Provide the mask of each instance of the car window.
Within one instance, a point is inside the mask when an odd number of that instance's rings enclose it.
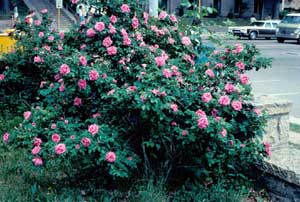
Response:
[[[257,26],[262,27],[264,24],[264,22],[254,22],[249,25],[251,26]]]
[[[273,28],[276,28],[278,25],[278,23],[272,23]]]
[[[268,28],[272,28],[271,23],[265,23],[265,27]]]
[[[284,23],[299,24],[300,24],[300,16],[287,16],[281,21]]]

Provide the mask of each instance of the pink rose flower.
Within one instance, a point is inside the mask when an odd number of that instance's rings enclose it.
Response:
[[[173,72],[169,69],[163,69],[163,74],[165,78],[171,78],[173,74]]]
[[[96,31],[101,32],[105,29],[105,25],[104,22],[97,22],[94,27]]]
[[[53,41],[54,40],[54,36],[52,35],[51,34],[48,38],[49,41]]]
[[[163,11],[161,11],[158,17],[159,20],[163,20],[168,16],[167,12]]]
[[[101,114],[100,113],[96,113],[91,116],[94,118],[96,118],[101,116]]]
[[[60,35],[61,40],[63,40],[65,36],[64,32],[59,32],[59,37]]]
[[[158,96],[160,92],[158,89],[154,89],[150,91],[156,96]]]
[[[237,44],[236,43],[235,48],[236,53],[241,53],[244,49],[242,45],[241,44]]]
[[[74,106],[78,106],[82,105],[82,99],[77,97],[75,97],[74,101],[73,105],[74,103]]]
[[[175,15],[170,15],[170,17],[169,15],[170,19],[173,23],[177,23],[177,19]]]
[[[160,56],[156,57],[155,56],[155,61],[157,66],[160,67],[165,65],[165,61],[166,62],[164,57]]]
[[[143,15],[144,20],[144,24],[147,25],[148,23],[149,14],[146,12],[144,12]]]
[[[209,123],[207,117],[206,116],[202,116],[199,120],[198,118],[198,126],[200,129],[204,129],[204,128],[208,127]]]
[[[99,77],[99,73],[95,70],[91,70],[89,73],[89,79],[92,81],[96,81]]]
[[[222,137],[226,137],[227,133],[227,130],[224,128],[222,128],[221,133]]]
[[[25,111],[23,115],[25,120],[28,120],[31,116],[31,112],[30,111],[26,111],[26,113]]]
[[[33,145],[36,146],[40,146],[42,144],[42,140],[40,138],[36,137],[34,139]]]
[[[0,74],[0,81],[3,81],[5,79],[5,75],[4,74]]]
[[[262,112],[260,111],[262,110],[256,108],[252,110],[258,115],[259,116],[260,116]]]
[[[81,65],[86,66],[87,65],[87,61],[85,56],[80,56],[79,59]]]
[[[128,91],[133,92],[137,91],[137,87],[135,86],[129,86],[127,89]]]
[[[70,67],[66,64],[62,64],[60,67],[60,74],[65,75],[69,74],[70,72]]]
[[[65,88],[63,83],[62,83],[59,88],[59,90],[60,92],[64,92]]]
[[[40,85],[40,89],[41,87],[42,89],[47,82],[45,81],[41,81]]]
[[[116,34],[117,32],[116,28],[110,23],[109,26],[109,32],[112,34]]]
[[[6,132],[7,133],[4,133],[2,138],[4,143],[7,144],[9,139],[10,134]]]
[[[231,105],[234,110],[239,111],[242,109],[242,102],[240,101],[234,100],[236,101],[232,101]]]
[[[96,33],[93,28],[89,28],[86,32],[86,36],[90,38],[93,38],[96,34]]]
[[[196,111],[196,115],[199,116],[206,117],[206,114],[203,110],[199,109]]]
[[[41,25],[41,21],[39,20],[35,20],[34,23],[36,26],[40,26]]]
[[[219,104],[223,106],[229,105],[230,104],[230,100],[228,96],[226,95],[222,96],[221,96],[218,101]]]
[[[169,107],[174,111],[172,112],[177,112],[178,110],[178,105],[173,103],[169,105],[171,106]]]
[[[230,93],[234,92],[235,91],[235,87],[232,83],[228,83],[226,84],[224,90],[225,88],[225,92]]]
[[[212,97],[211,93],[207,92],[209,93],[204,93],[201,98],[203,102],[208,103],[212,98]]]
[[[36,157],[32,159],[32,161],[34,165],[35,166],[39,166],[43,165],[43,161],[40,157]]]
[[[173,38],[169,37],[168,40],[169,43],[173,45],[175,42],[175,40]]]
[[[72,4],[77,4],[79,1],[80,0],[71,0]]]
[[[82,44],[80,47],[81,50],[84,50],[86,48],[86,44]]]
[[[125,36],[124,38],[123,36],[123,45],[127,46],[131,45],[131,39],[129,37]]]
[[[209,76],[210,78],[214,78],[215,76],[213,70],[209,69],[208,68],[205,72],[205,74]]]
[[[45,14],[49,11],[47,9],[43,9],[39,12],[43,13],[41,14]]]
[[[130,8],[127,4],[123,4],[121,7],[121,11],[124,13],[129,13],[130,12]]]
[[[35,56],[34,59],[35,64],[36,63],[40,63],[44,61],[43,60],[40,56]]]
[[[112,163],[116,160],[116,154],[113,152],[111,151],[107,153],[105,158],[107,162]]]
[[[265,148],[265,152],[266,152],[268,156],[271,156],[271,144],[267,142],[262,143],[264,144]]]
[[[78,84],[79,88],[83,90],[86,89],[87,83],[85,80],[81,79],[78,81]]]
[[[81,142],[84,147],[86,147],[90,146],[91,142],[91,140],[89,138],[85,137],[81,139]]]
[[[59,135],[55,133],[55,135],[54,133],[51,137],[53,142],[57,143],[60,142],[61,138],[60,139],[60,135]]]
[[[57,128],[57,125],[53,123],[52,125],[51,123],[51,129],[53,130]]]
[[[114,46],[110,46],[112,47],[108,47],[107,50],[107,54],[110,55],[116,55],[117,53],[117,48]]]
[[[34,155],[35,155],[39,153],[41,149],[40,146],[35,146],[32,150],[31,152],[33,156]]]
[[[187,46],[191,45],[191,41],[189,37],[185,36],[181,38],[181,41],[183,45]]]
[[[243,74],[241,75],[240,76],[240,80],[241,84],[245,85],[246,84],[248,83],[249,79],[247,75]]]
[[[111,46],[113,42],[109,36],[105,38],[104,39],[102,43],[103,46],[106,47],[106,48]]]
[[[110,18],[110,22],[114,24],[115,23],[117,22],[117,17],[114,15],[113,14]]]
[[[237,66],[240,70],[244,70],[245,68],[245,64],[242,62],[240,61],[236,63],[236,68]]]
[[[223,64],[222,63],[218,63],[214,66],[217,68],[223,68]]]
[[[188,135],[188,131],[187,130],[183,130],[182,132],[182,136],[184,136]]]
[[[75,135],[71,135],[70,138],[71,140],[75,140],[76,136],[75,138]]]
[[[92,135],[96,135],[98,133],[99,127],[97,124],[93,124],[88,127],[88,132],[92,134]]]
[[[38,37],[42,38],[43,36],[44,38],[44,32],[39,32]]]
[[[55,146],[55,153],[59,155],[60,155],[66,152],[66,145],[62,143],[61,143]]]
[[[139,25],[139,21],[137,17],[135,15],[132,20],[132,27],[135,29],[137,29]]]

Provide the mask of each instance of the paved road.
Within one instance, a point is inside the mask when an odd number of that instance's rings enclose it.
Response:
[[[276,96],[287,99],[293,102],[293,105],[291,115],[300,118],[300,46],[293,41],[287,41],[283,44],[279,44],[276,40],[257,40],[253,41],[247,40],[239,40],[237,41],[231,41],[228,43],[251,43],[256,45],[261,51],[264,57],[265,56],[274,58],[272,68],[267,70],[253,71],[249,73],[251,84],[252,82],[253,91],[255,95],[269,95]]]

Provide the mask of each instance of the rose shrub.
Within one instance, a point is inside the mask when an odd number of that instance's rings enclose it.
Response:
[[[134,2],[125,4],[120,1],[115,1],[106,6],[106,14],[66,33],[59,33],[49,28],[49,15],[42,13],[43,19],[40,23],[29,25],[22,22],[18,27],[22,34],[15,36],[19,39],[15,52],[5,55],[1,64],[0,73],[4,75],[4,79],[0,81],[1,97],[21,99],[28,104],[23,108],[24,120],[19,126],[3,136],[4,143],[27,148],[33,166],[58,170],[71,175],[99,176],[103,179],[130,177],[144,174],[151,171],[157,174],[162,171],[169,177],[181,173],[190,173],[202,180],[212,181],[220,177],[241,176],[241,166],[258,161],[266,155],[265,146],[259,141],[263,133],[263,125],[265,118],[248,101],[252,99],[250,82],[245,72],[249,70],[269,67],[269,61],[259,57],[258,50],[254,46],[236,44],[219,51],[209,51],[204,48],[200,37],[196,35],[189,35],[178,30],[176,17],[163,12],[158,19],[149,18],[148,14],[137,9]],[[12,106],[16,105],[4,98],[3,104]]]

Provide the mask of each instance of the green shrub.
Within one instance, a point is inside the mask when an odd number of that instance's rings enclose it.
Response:
[[[130,179],[145,175],[165,175],[167,181],[182,177],[183,181],[188,177],[208,182],[216,182],[218,178],[242,177],[242,167],[261,159],[266,155],[264,146],[259,139],[263,133],[264,117],[248,102],[252,99],[251,90],[245,71],[268,67],[269,61],[258,57],[258,50],[252,46],[238,44],[228,47],[223,51],[209,51],[203,48],[200,36],[177,32],[176,17],[161,11],[159,19],[154,19],[136,9],[135,3],[122,4],[120,0],[107,5],[106,14],[63,35],[49,29],[50,18],[44,13],[42,22],[36,21],[31,25],[24,23],[17,25],[22,34],[18,35],[19,42],[15,52],[4,56],[1,68],[1,96],[16,100],[3,100],[4,104],[14,107],[19,99],[25,100],[27,104],[23,106],[24,120],[20,126],[5,136],[4,142],[27,150],[34,169],[43,169],[56,171],[61,178],[53,175],[53,180],[79,182],[83,179],[96,179],[113,188],[124,178]]]

